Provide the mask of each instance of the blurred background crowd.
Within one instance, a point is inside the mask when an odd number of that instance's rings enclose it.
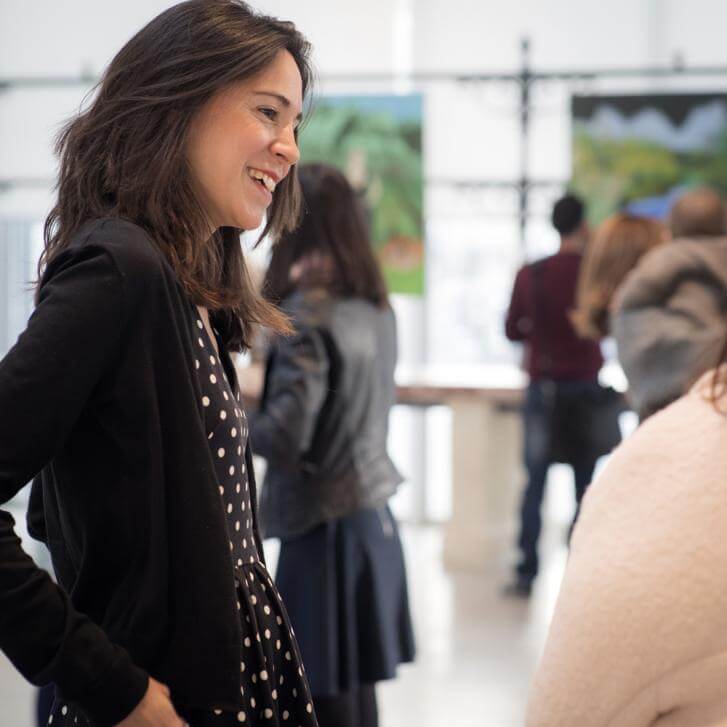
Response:
[[[299,134],[301,180],[308,213],[299,231],[276,240],[252,230],[240,239],[256,281],[295,321],[296,336],[281,340],[261,329],[250,352],[236,358],[258,464],[266,554],[291,615],[324,724],[428,727],[450,721],[459,726],[727,725],[725,677],[727,548],[719,540],[726,518],[723,402],[727,332],[727,67],[722,28],[727,9],[719,0],[516,3],[422,0],[372,0],[368,3],[268,0],[256,8],[295,22],[312,43],[317,77]],[[33,310],[32,281],[55,183],[54,135],[87,99],[109,59],[139,27],[174,3],[157,0],[38,2],[0,0],[0,356],[9,351]],[[0,724],[34,725],[37,693],[0,660]],[[319,644],[349,645],[341,659],[355,671],[343,690],[356,705],[336,702],[340,677]],[[311,476],[336,485],[303,501],[279,495],[309,483]],[[23,490],[10,505],[21,526],[29,495]],[[334,620],[354,608],[363,609],[355,627]],[[318,578],[320,603],[306,595],[309,578]],[[366,477],[349,475],[346,457],[354,458]],[[336,433],[353,426],[358,435],[343,445]],[[24,539],[37,561],[48,564],[43,549]]]

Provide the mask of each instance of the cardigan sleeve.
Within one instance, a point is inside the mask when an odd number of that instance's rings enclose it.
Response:
[[[96,244],[65,250],[52,262],[44,278],[39,301],[24,333],[0,364],[0,504],[7,502],[54,457],[63,445],[102,374],[113,362],[128,318],[130,302],[125,299],[124,280],[109,252]],[[17,668],[32,684],[56,683],[68,698],[78,701],[99,724],[114,724],[129,714],[144,695],[149,680],[146,672],[136,667],[123,649],[111,643],[99,627],[74,609],[67,594],[23,551],[10,514],[0,509],[0,647]]]
[[[317,419],[328,393],[328,380],[329,364],[324,343],[319,333],[313,328],[301,326],[295,335],[281,340],[274,352],[266,373],[265,392],[261,410],[252,414],[250,424],[250,435],[253,452],[279,464],[298,465],[301,457],[311,446]]]

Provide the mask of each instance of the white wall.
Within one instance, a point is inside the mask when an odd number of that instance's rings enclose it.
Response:
[[[257,5],[268,12],[295,20],[314,43],[316,64],[321,74],[349,72],[413,70],[463,71],[516,69],[519,62],[519,40],[524,34],[532,38],[532,66],[540,68],[635,66],[667,62],[678,49],[690,63],[727,64],[724,52],[724,28],[727,10],[722,0],[614,0],[610,2],[561,0],[521,0],[515,4],[486,0],[369,0],[365,3],[342,0],[264,0]],[[161,0],[63,0],[0,0],[0,77],[98,74],[116,51],[142,24],[172,3]],[[426,87],[426,169],[429,177],[514,177],[518,171],[517,88],[493,84],[474,86],[442,84]],[[62,121],[79,106],[82,88],[58,90],[15,90],[0,92],[0,177],[53,177],[53,165],[50,140]],[[569,169],[567,103],[569,88],[553,84],[537,89],[531,169],[540,176],[566,177]],[[0,194],[0,212],[28,206],[17,194]],[[342,90],[342,85],[323,84],[323,90]],[[347,92],[372,86],[346,85]]]
[[[531,37],[533,68],[550,69],[641,66],[668,63],[677,51],[689,63],[727,65],[723,41],[727,7],[723,0],[612,0],[608,4],[597,0],[520,0],[516,4],[486,0],[338,0],[259,0],[259,9],[294,20],[315,45],[314,60],[321,76],[333,73],[518,70],[521,36]],[[429,359],[445,363],[513,361],[515,354],[502,337],[501,319],[512,274],[524,256],[546,251],[556,243],[545,217],[557,189],[534,194],[526,250],[520,249],[514,217],[517,201],[512,192],[478,192],[431,186],[426,193],[428,263],[427,309],[415,305],[402,312],[409,335],[404,344],[410,358],[418,358],[425,338]],[[172,3],[162,0],[34,0],[0,0],[0,77],[98,74],[115,52],[142,24]],[[425,93],[425,168],[427,179],[517,178],[520,168],[517,86],[509,83],[463,84],[449,82],[408,87]],[[87,88],[0,90],[0,178],[27,177],[49,180],[55,174],[51,140],[65,118],[77,109]],[[535,177],[567,180],[570,167],[570,93],[675,88],[725,89],[727,78],[668,82],[637,80],[538,84],[534,89],[529,171]],[[52,199],[48,188],[0,190],[0,216],[41,218]],[[391,91],[403,84],[324,82],[319,92]]]

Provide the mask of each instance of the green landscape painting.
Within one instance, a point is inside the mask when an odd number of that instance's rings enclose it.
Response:
[[[597,224],[615,211],[625,208],[637,214],[663,218],[674,198],[685,188],[708,183],[727,196],[727,95],[721,94],[606,96],[574,96],[572,100],[573,128],[573,177],[571,188],[586,200],[590,222]]]
[[[364,202],[373,243],[383,268],[390,292],[421,296],[424,287],[422,128],[422,97],[418,95],[325,97],[317,100],[310,118],[305,123],[301,133],[301,163],[320,162],[334,165],[343,171]]]

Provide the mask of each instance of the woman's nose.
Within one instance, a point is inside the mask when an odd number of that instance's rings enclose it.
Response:
[[[293,126],[288,126],[281,132],[280,136],[276,139],[274,149],[276,155],[282,156],[287,162],[291,166],[297,163],[300,158],[300,153]]]

